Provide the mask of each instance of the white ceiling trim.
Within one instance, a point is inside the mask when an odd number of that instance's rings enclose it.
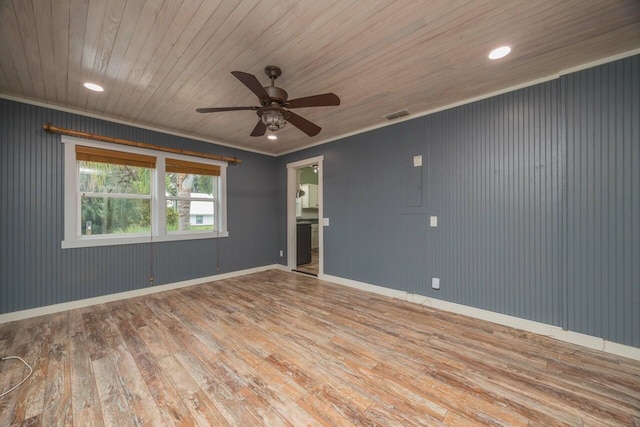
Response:
[[[294,149],[277,153],[276,156],[280,156],[296,152],[363,133],[429,115],[496,96],[557,79],[565,75],[591,68],[639,54],[640,54],[640,48],[623,53],[593,61],[578,66],[563,70],[554,74],[520,84],[495,91],[426,111],[408,115],[402,118],[379,124],[348,133],[343,134]]]
[[[562,76],[640,54],[640,48],[632,50],[570,68],[562,70],[554,74],[471,98],[419,113],[413,113],[405,117],[385,123],[379,124],[322,140],[290,150],[274,153],[237,146],[212,139],[203,138],[192,134],[177,132],[168,129],[141,124],[75,109],[0,93],[0,98],[69,113],[134,127],[157,132],[227,147],[246,152],[251,152],[272,157],[276,157],[296,152],[377,129],[433,114],[453,108],[496,96],[556,79]]]
[[[612,62],[632,56],[640,54],[640,48],[632,50],[615,55],[607,57],[571,68],[565,69],[559,72],[560,77],[561,76],[569,74],[591,68],[608,63]]]
[[[277,156],[277,154],[246,148],[242,148],[226,143],[211,139],[204,138],[186,133],[177,132],[167,129],[127,121],[97,114],[56,105],[49,104],[44,102],[12,96],[0,93],[0,99],[4,99],[55,110],[79,115],[129,126],[157,132],[185,138],[232,148],[236,150],[261,154],[273,157]]]

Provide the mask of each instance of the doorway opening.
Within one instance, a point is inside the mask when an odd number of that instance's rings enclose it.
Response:
[[[319,276],[323,273],[322,226],[323,211],[322,206],[322,156],[287,164],[288,172],[288,190],[287,194],[288,206],[288,266],[291,270],[315,276]]]

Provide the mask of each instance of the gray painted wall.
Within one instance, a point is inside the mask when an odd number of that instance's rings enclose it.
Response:
[[[324,154],[324,213],[332,226],[324,228],[324,273],[428,296],[558,326],[640,348],[640,96],[640,56],[636,56],[528,88],[318,146],[278,158],[278,249],[286,249],[286,163]],[[423,155],[423,168],[417,170],[412,167],[413,155]],[[430,286],[432,276],[441,278],[441,290],[435,292]],[[438,228],[429,227],[429,215],[439,216]]]
[[[563,79],[563,88],[566,99],[567,123],[567,207],[566,298],[574,303],[567,306],[566,321],[569,329],[640,347],[640,57],[636,57],[582,72]]]
[[[216,274],[216,259],[219,255],[221,273],[276,263],[277,253],[274,248],[276,203],[275,158],[225,147],[39,107],[0,99],[0,313],[15,311],[119,292],[148,287],[151,259],[156,285],[208,276]],[[40,127],[47,122],[62,127],[93,133],[209,153],[239,157],[244,163],[228,167],[228,238],[155,243],[151,252],[149,244],[141,244],[62,250],[60,246],[63,235],[63,146],[58,135],[45,134]]]

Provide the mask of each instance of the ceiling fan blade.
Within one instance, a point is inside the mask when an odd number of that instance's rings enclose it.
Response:
[[[290,111],[289,112],[289,116],[287,121],[295,126],[302,131],[308,135],[312,137],[316,135],[321,131],[320,127],[298,115]]]
[[[223,112],[226,111],[247,110],[256,110],[260,107],[254,106],[256,107],[222,107],[202,108],[198,108],[195,110],[199,113]]]
[[[250,136],[255,137],[263,136],[265,134],[266,130],[266,126],[262,121],[260,119],[254,128]]]
[[[247,87],[261,100],[269,98],[269,96],[266,91],[262,85],[254,75],[246,73],[239,71],[232,71],[231,73],[238,79]]]
[[[340,100],[338,96],[333,93],[326,93],[323,94],[289,100],[286,104],[288,108],[315,107],[318,106],[335,106],[340,105]]]

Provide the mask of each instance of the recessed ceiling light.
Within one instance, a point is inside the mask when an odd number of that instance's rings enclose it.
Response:
[[[277,140],[277,136],[274,134],[270,134],[266,137],[270,140]]]
[[[104,90],[105,89],[101,86],[100,85],[88,82],[87,82],[82,85],[88,89],[97,92],[103,92]]]
[[[511,48],[508,46],[502,46],[492,50],[488,56],[490,59],[494,60],[502,58],[506,56],[511,52]]]

